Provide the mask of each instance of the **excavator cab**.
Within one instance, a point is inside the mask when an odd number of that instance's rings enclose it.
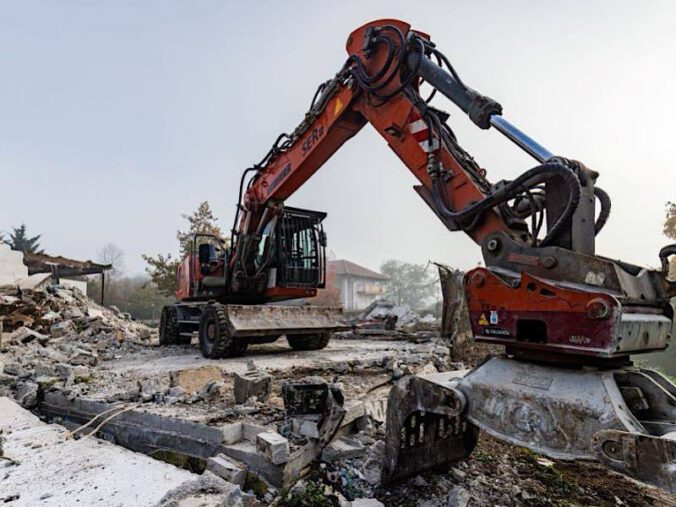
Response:
[[[276,255],[276,286],[281,287],[300,287],[323,288],[325,284],[325,258],[326,236],[321,222],[326,218],[326,213],[296,208],[285,207],[281,217],[277,222],[275,243]]]

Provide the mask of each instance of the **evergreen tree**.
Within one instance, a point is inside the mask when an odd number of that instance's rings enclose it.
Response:
[[[40,248],[39,242],[42,235],[38,235],[31,237],[28,235],[26,225],[22,223],[21,226],[11,228],[13,229],[9,236],[9,240],[8,242],[12,249],[25,252],[41,254],[45,252]]]
[[[221,239],[227,246],[229,239],[223,237],[223,233],[219,226],[214,223],[218,220],[213,214],[208,202],[204,200],[191,215],[182,214],[183,218],[188,220],[188,231],[178,231],[176,236],[179,243],[181,259],[190,251],[190,239],[193,234],[198,233],[212,234]],[[170,253],[166,255],[151,256],[147,255],[142,256],[148,265],[146,269],[153,283],[163,296],[173,296],[176,290],[176,282],[178,267],[181,260]]]

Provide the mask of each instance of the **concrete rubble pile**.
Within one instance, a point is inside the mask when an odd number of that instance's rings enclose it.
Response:
[[[154,333],[150,328],[129,318],[116,309],[101,307],[78,290],[59,286],[49,286],[44,288],[29,290],[5,287],[0,290],[0,395],[8,395],[13,389],[16,399],[25,407],[33,408],[37,402],[37,390],[55,387],[63,387],[77,392],[78,387],[85,387],[92,377],[92,368],[97,366],[100,360],[109,359],[150,342]]]
[[[358,329],[374,329],[390,331],[398,330],[407,331],[414,331],[421,330],[427,327],[432,328],[438,324],[437,319],[429,313],[423,316],[412,310],[407,304],[398,305],[386,298],[379,298],[360,313],[355,322]]]

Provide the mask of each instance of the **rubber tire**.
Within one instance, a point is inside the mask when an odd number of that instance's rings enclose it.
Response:
[[[331,333],[316,333],[318,334],[294,335],[287,336],[287,340],[289,344],[294,350],[305,351],[317,350],[324,349],[328,344],[331,337]]]
[[[178,325],[178,312],[175,306],[170,305],[168,306],[164,306],[161,313],[159,332],[159,342],[161,346],[178,344],[180,339]]]
[[[221,304],[215,303],[209,303],[205,308],[200,319],[199,328],[199,340],[201,352],[205,358],[216,359],[224,357],[232,357],[244,354],[248,346],[248,342],[244,339],[233,339],[229,334],[227,324],[227,316],[225,310]],[[209,331],[211,327],[212,338],[209,335]]]

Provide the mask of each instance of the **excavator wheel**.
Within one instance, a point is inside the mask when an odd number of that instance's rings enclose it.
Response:
[[[160,345],[171,345],[180,343],[180,339],[178,325],[178,313],[176,307],[172,306],[166,306],[162,308],[159,331],[159,341]]]
[[[325,348],[328,344],[331,337],[331,333],[318,333],[316,334],[294,335],[287,336],[287,340],[290,346],[295,350],[307,351],[312,350],[319,350]]]
[[[205,308],[200,320],[199,327],[199,338],[200,348],[204,357],[215,359],[223,357],[231,357],[241,355],[246,351],[248,344],[245,339],[233,339],[228,331],[226,311],[222,305],[217,303],[210,303]]]

